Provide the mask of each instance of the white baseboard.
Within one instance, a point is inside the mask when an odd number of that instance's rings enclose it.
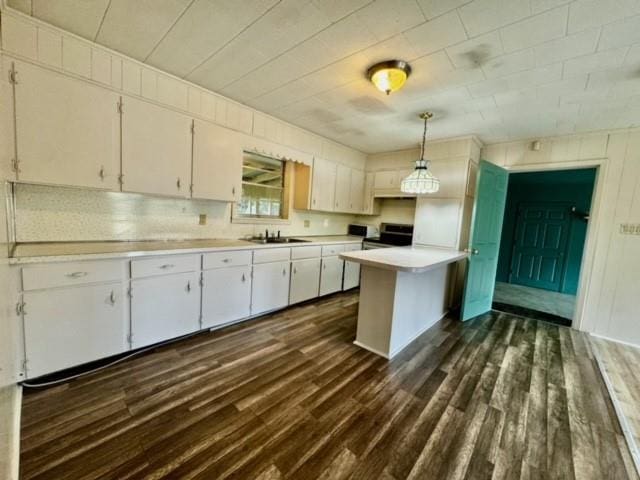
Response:
[[[640,345],[632,343],[609,337],[593,333],[590,333],[591,336],[605,340],[624,345],[640,349]]]
[[[0,388],[0,478],[11,480],[18,480],[19,476],[20,429],[20,420],[22,396],[22,387],[18,385],[9,385]]]

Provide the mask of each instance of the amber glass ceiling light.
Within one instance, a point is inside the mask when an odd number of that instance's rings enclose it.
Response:
[[[370,67],[366,73],[371,82],[381,91],[386,93],[387,95],[402,88],[411,72],[411,68],[409,64],[400,60],[392,60],[381,62]]]
[[[402,180],[401,185],[401,191],[405,193],[416,194],[421,194],[436,193],[439,189],[440,182],[428,169],[430,162],[424,159],[425,148],[427,128],[427,122],[434,115],[429,112],[420,113],[420,118],[424,120],[424,127],[420,159],[416,161],[415,170],[409,176]]]

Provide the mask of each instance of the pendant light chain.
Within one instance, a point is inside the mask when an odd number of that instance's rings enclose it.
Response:
[[[421,155],[420,157],[421,161],[424,161],[424,156],[426,139],[427,129],[428,116],[426,115],[425,114],[424,121],[424,126],[422,143],[421,148]]]

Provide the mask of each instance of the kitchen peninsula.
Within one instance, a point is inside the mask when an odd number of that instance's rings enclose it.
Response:
[[[467,254],[460,251],[427,247],[414,246],[408,247],[386,248],[344,253],[339,256],[344,260],[361,264],[361,281],[357,332],[355,344],[386,358],[391,359],[422,333],[432,326],[446,314],[450,280],[450,264],[466,258]]]

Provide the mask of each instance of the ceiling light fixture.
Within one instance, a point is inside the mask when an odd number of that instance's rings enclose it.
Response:
[[[420,159],[416,161],[415,170],[409,176],[402,180],[401,185],[401,191],[405,193],[416,194],[438,193],[440,182],[428,169],[430,162],[424,159],[426,137],[428,120],[434,116],[429,112],[424,112],[419,115],[424,121],[424,127]]]
[[[390,60],[375,64],[368,69],[367,75],[369,79],[380,91],[384,92],[388,95],[392,92],[399,90],[404,84],[411,73],[411,67],[407,62],[400,60]]]

